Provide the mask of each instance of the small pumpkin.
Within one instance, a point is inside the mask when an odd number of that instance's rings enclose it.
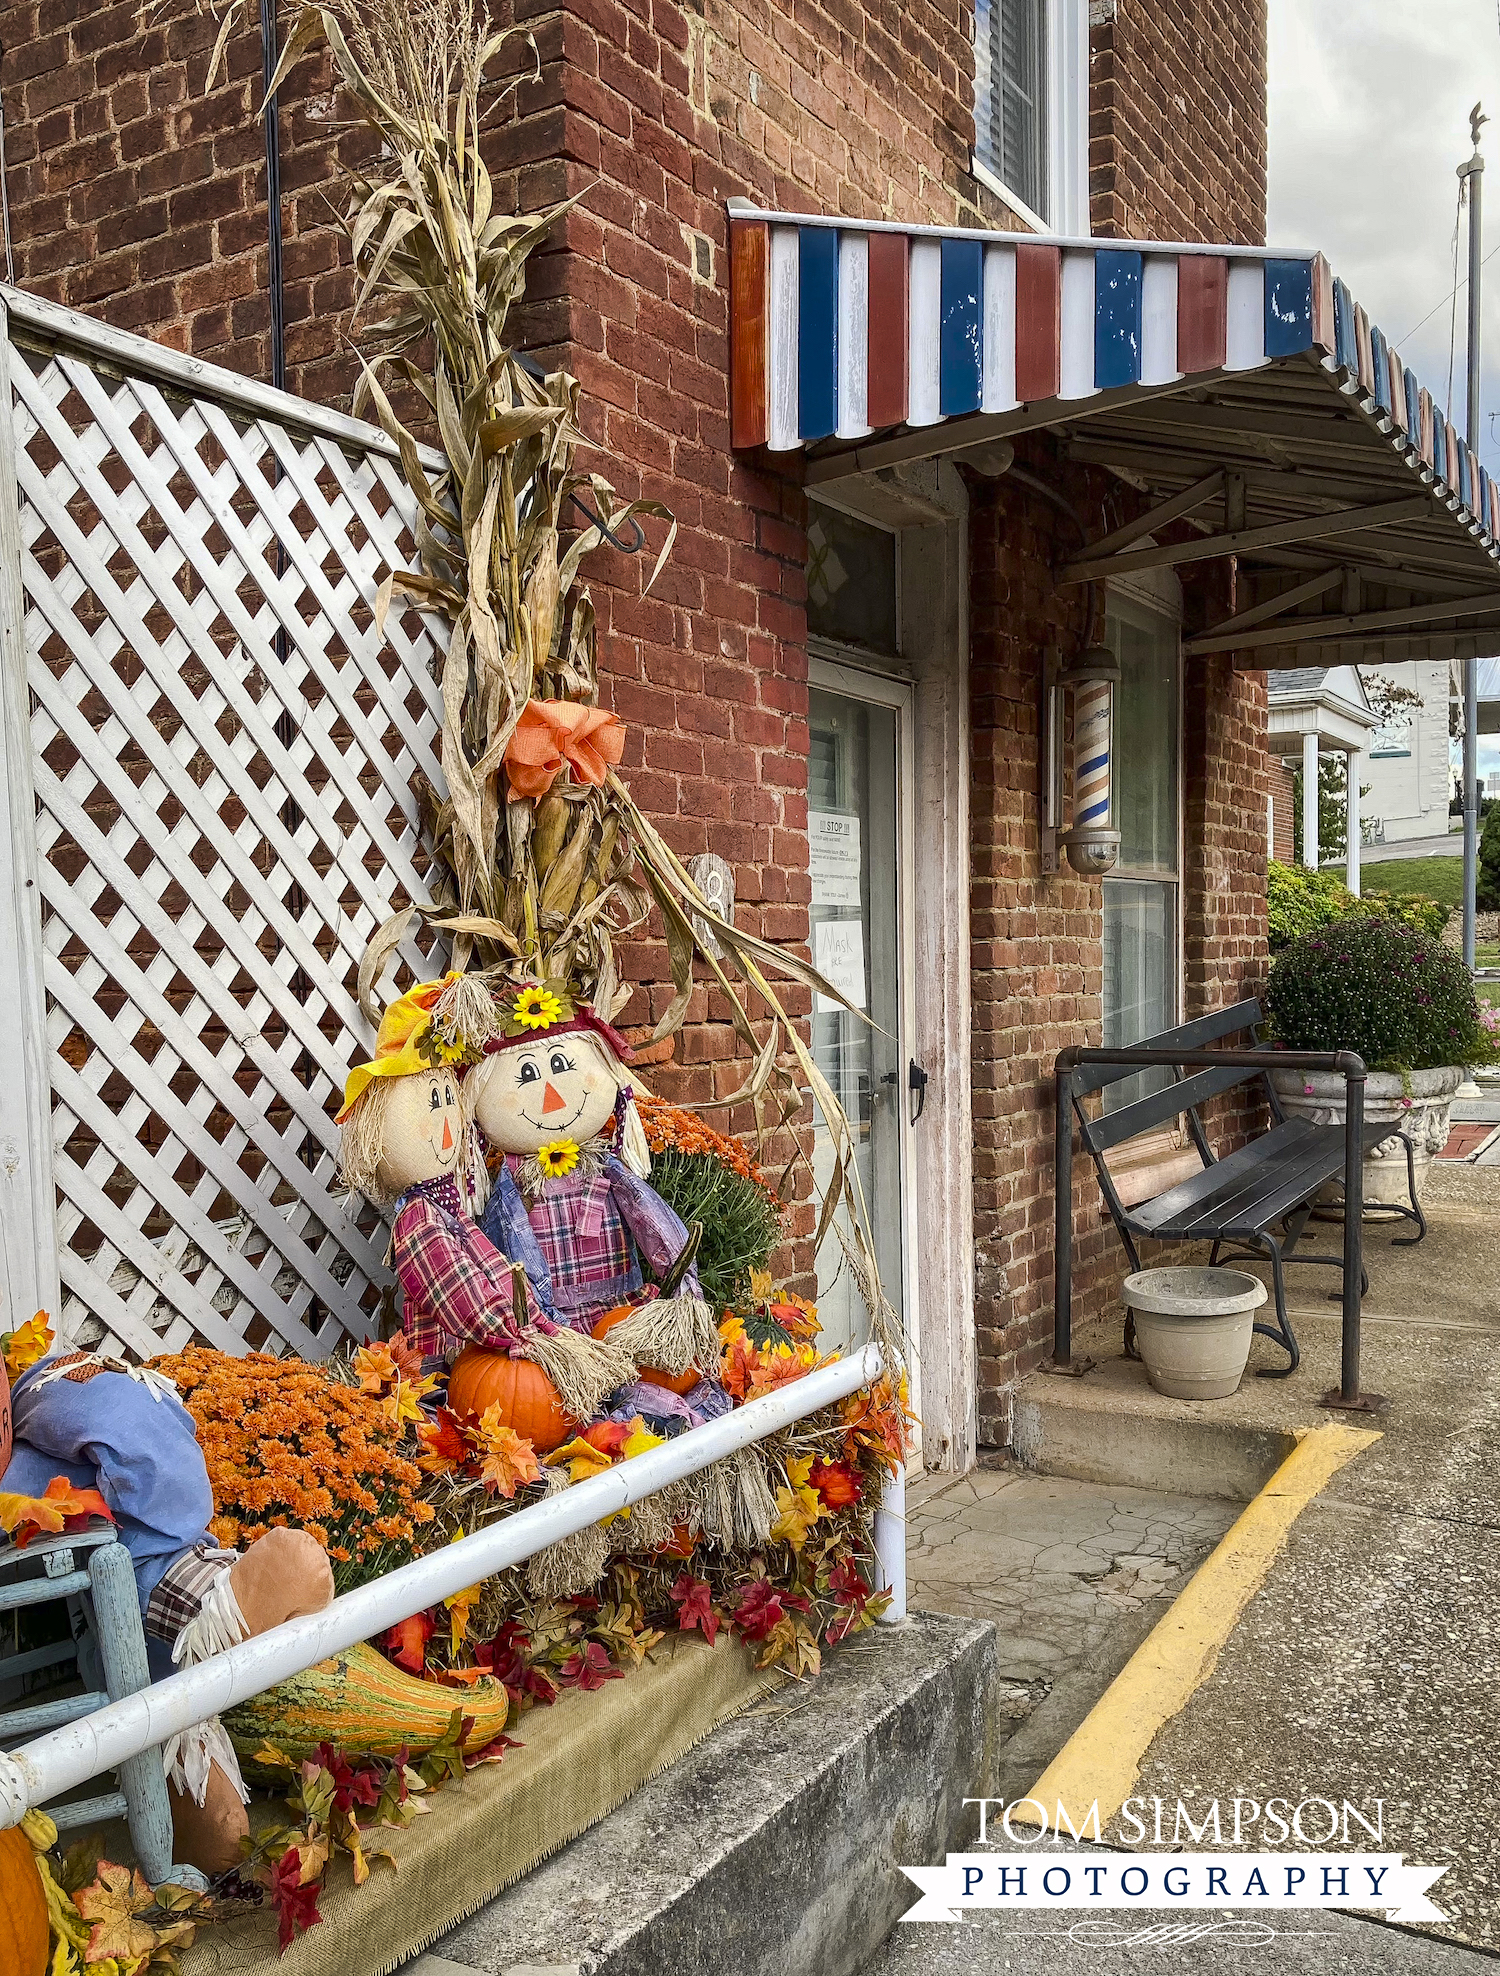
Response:
[[[698,1384],[702,1375],[694,1366],[679,1374],[671,1374],[660,1368],[641,1367],[640,1379],[682,1396]],[[600,1340],[617,1324],[634,1312],[639,1306],[627,1303],[611,1309],[596,1320],[591,1328],[593,1337]]]
[[[541,1368],[529,1360],[469,1344],[462,1352],[449,1373],[448,1405],[461,1419],[477,1422],[492,1405],[498,1406],[500,1422],[531,1443],[539,1455],[549,1454],[573,1433],[578,1423],[564,1411],[556,1387]]]
[[[49,1933],[47,1903],[33,1847],[19,1826],[0,1831],[0,1968],[17,1976],[46,1976],[49,1962]]]
[[[394,1757],[404,1745],[415,1755],[424,1754],[447,1734],[454,1708],[475,1719],[466,1747],[478,1751],[503,1731],[508,1713],[508,1694],[502,1682],[486,1676],[462,1690],[407,1674],[364,1641],[229,1710],[223,1721],[244,1768],[256,1776],[276,1776],[254,1764],[254,1753],[268,1742],[296,1765],[315,1756],[320,1743],[329,1742],[345,1753]]]

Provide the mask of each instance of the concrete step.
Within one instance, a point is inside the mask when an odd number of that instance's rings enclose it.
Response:
[[[914,1895],[899,1863],[938,1861],[966,1841],[973,1820],[962,1800],[992,1792],[996,1741],[994,1628],[972,1620],[918,1614],[900,1625],[878,1628],[828,1655],[819,1679],[789,1686],[720,1728],[606,1819],[432,1946],[402,1976],[659,1976],[662,1971],[713,1971],[715,1976],[851,1976],[871,1958]]]
[[[1083,1378],[1036,1373],[1022,1383],[1013,1402],[1010,1450],[1023,1465],[1047,1474],[1150,1490],[1169,1486],[1176,1493],[1249,1502],[1296,1444],[1292,1425],[1246,1416],[1266,1391],[1248,1379],[1237,1399],[1211,1404],[1167,1400],[1149,1388],[1138,1365],[1116,1357],[1103,1359]]]

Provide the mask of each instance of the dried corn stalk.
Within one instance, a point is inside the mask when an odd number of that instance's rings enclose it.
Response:
[[[536,64],[530,36],[491,31],[479,0],[363,0],[360,6],[300,0],[272,90],[308,49],[326,42],[346,93],[380,142],[374,163],[349,178],[343,219],[359,281],[357,309],[366,312],[356,410],[369,407],[396,445],[417,506],[418,569],[391,573],[376,602],[379,624],[398,596],[446,621],[450,637],[442,673],[444,797],[425,792],[436,877],[433,900],[405,908],[377,932],[360,968],[360,1005],[376,1020],[375,987],[401,939],[419,913],[453,935],[455,963],[504,979],[565,978],[608,1015],[629,998],[616,973],[615,942],[657,907],[664,923],[675,994],[654,1035],[669,1036],[682,1022],[700,957],[725,993],[735,1029],[752,1056],[746,1083],[724,1103],[751,1102],[763,1129],[795,1120],[810,1094],[829,1130],[834,1156],[817,1235],[836,1234],[892,1363],[900,1353],[899,1325],[879,1283],[849,1123],[769,978],[787,976],[850,1006],[809,963],[720,920],[615,774],[599,788],[573,783],[565,770],[542,801],[509,800],[503,756],[529,696],[597,704],[596,624],[581,561],[635,515],[668,521],[651,580],[670,552],[677,525],[658,502],[622,502],[602,477],[576,469],[578,383],[562,371],[539,378],[506,343],[508,311],[523,293],[526,261],[575,201],[530,216],[498,213],[480,145],[486,120]],[[415,437],[393,407],[393,385],[417,396],[437,426],[447,470],[429,478]],[[532,65],[501,85],[489,73],[512,42],[531,48]],[[597,517],[564,548],[560,540],[575,492]],[[714,928],[723,961],[697,942],[694,915]],[[758,1037],[749,1009],[758,1003],[765,1035]],[[237,15],[227,13],[215,61]]]

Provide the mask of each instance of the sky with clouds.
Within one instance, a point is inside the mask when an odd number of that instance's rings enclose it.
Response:
[[[1461,432],[1464,420],[1467,288],[1460,285],[1454,322],[1454,236],[1458,189],[1456,167],[1470,154],[1468,111],[1478,99],[1494,119],[1480,141],[1487,160],[1483,220],[1482,337],[1480,458],[1500,477],[1500,4],[1495,0],[1269,0],[1269,242],[1292,249],[1319,249],[1440,404],[1448,402],[1452,334],[1452,402]],[[1500,768],[1500,741],[1481,739],[1481,772]],[[1459,237],[1458,279],[1467,274],[1467,210]]]

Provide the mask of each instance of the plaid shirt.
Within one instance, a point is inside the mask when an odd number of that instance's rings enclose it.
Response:
[[[515,1321],[510,1260],[462,1210],[455,1181],[446,1175],[439,1180],[419,1183],[402,1197],[394,1222],[393,1241],[396,1271],[402,1289],[407,1333],[423,1356],[435,1356],[470,1341],[498,1349],[518,1344],[521,1336]],[[527,1322],[545,1336],[556,1329],[527,1286]]]
[[[641,1258],[661,1277],[680,1253],[689,1235],[684,1223],[655,1191],[611,1154],[600,1173],[590,1179],[576,1174],[546,1181],[528,1213],[515,1178],[515,1160],[506,1159],[484,1212],[482,1225],[494,1246],[527,1262],[528,1274],[539,1300],[565,1322],[583,1330],[600,1313],[639,1295],[644,1285]],[[683,1289],[698,1292],[696,1272],[689,1272]]]

